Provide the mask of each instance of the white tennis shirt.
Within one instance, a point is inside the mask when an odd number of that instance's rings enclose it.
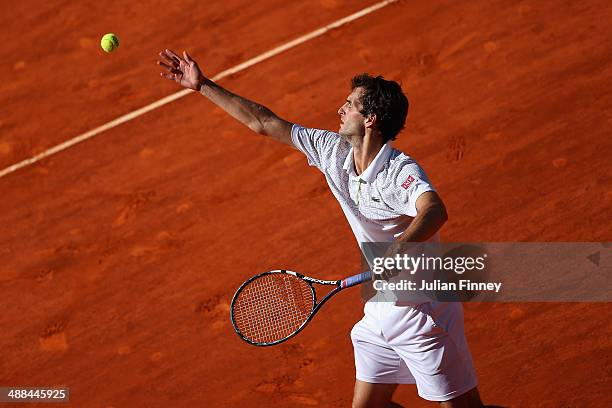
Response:
[[[336,132],[303,127],[294,123],[291,133],[292,142],[296,148],[306,155],[309,164],[318,168],[324,175],[331,190],[341,207],[359,244],[366,242],[392,242],[409,226],[416,215],[416,202],[419,196],[425,192],[435,190],[421,167],[411,158],[387,143],[382,147],[374,159],[361,175],[356,175],[352,146]]]

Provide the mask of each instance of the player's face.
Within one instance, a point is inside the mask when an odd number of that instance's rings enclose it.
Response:
[[[363,92],[363,88],[357,87],[350,94],[345,102],[338,111],[340,118],[340,122],[339,134],[346,139],[350,140],[351,138],[358,137],[363,137],[365,134],[365,117],[359,112],[362,108],[361,101],[361,96]]]

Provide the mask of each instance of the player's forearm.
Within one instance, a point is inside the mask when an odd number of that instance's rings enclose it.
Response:
[[[274,113],[264,106],[256,103],[233,93],[216,84],[207,78],[203,78],[199,89],[200,93],[206,97],[233,117],[257,133],[264,133],[265,123],[274,117]]]
[[[447,221],[448,217],[445,209],[443,205],[433,205],[419,211],[409,227],[397,238],[397,242],[422,242],[427,240],[433,236],[443,225]]]
[[[383,258],[393,258],[411,247],[405,248],[403,243],[412,242],[422,242],[427,240],[433,236],[442,226],[448,219],[444,204],[427,206],[419,209],[417,215],[413,220],[410,225],[386,250]],[[396,269],[385,270],[381,275],[373,275],[372,280],[383,278],[387,280],[396,275],[400,272]]]

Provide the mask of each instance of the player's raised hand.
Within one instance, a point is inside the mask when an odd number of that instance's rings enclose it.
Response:
[[[175,81],[184,87],[199,91],[200,86],[203,84],[204,77],[196,61],[192,59],[186,51],[183,52],[183,57],[181,57],[169,49],[166,49],[159,53],[160,60],[156,63],[168,71],[160,73],[161,76],[171,80]]]

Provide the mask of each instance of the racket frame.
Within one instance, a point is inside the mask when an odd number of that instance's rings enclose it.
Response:
[[[282,269],[280,270],[274,270],[261,273],[254,276],[245,281],[236,291],[232,299],[230,307],[230,314],[232,325],[235,331],[240,338],[250,344],[263,347],[275,345],[286,341],[293,337],[302,331],[322,306],[334,295],[347,287],[355,285],[355,283],[347,284],[348,279],[354,278],[358,276],[360,277],[365,274],[356,275],[353,277],[342,280],[323,280],[309,277],[299,273]],[[234,305],[239,295],[245,287],[253,281],[263,276],[274,274],[288,274],[303,280],[308,284],[313,295],[313,307],[311,312],[307,319],[291,334],[281,339],[271,342],[255,342],[245,337],[239,330],[236,323],[234,315]],[[315,283],[327,286],[337,286],[329,292],[317,304],[317,294],[313,284]],[[362,280],[356,283],[362,283],[365,280]]]

